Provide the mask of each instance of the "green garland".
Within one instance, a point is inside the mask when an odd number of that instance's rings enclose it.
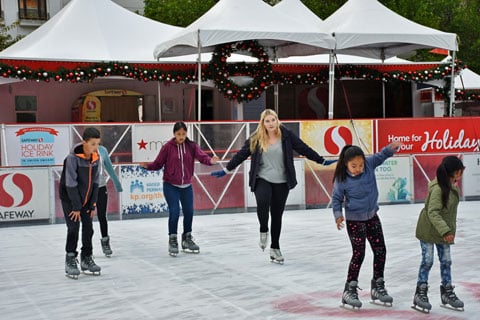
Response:
[[[80,64],[73,69],[61,68],[55,71],[46,70],[42,68],[34,69],[21,65],[11,65],[0,62],[0,77],[47,82],[53,81],[60,82],[91,82],[97,77],[120,76],[145,82],[154,81],[169,83],[192,83],[197,81],[196,68],[192,66],[191,70],[164,70],[156,68],[154,64],[143,66],[133,64],[117,62],[84,64]],[[254,68],[254,72],[250,71],[254,80],[255,86],[238,87],[241,91],[239,95],[229,94],[226,82],[220,85],[219,89],[227,90],[224,95],[229,99],[241,101],[246,101],[258,98],[267,87],[273,83],[281,85],[316,85],[328,82],[328,68],[318,71],[297,73],[289,72],[272,72],[272,66],[267,62],[269,58],[265,57],[264,62],[247,66]],[[436,89],[437,93],[449,99],[451,64],[442,64],[434,68],[417,71],[397,71],[383,72],[370,68],[354,65],[341,65],[336,68],[334,76],[338,79],[345,77],[353,79],[364,79],[388,82],[393,81],[412,81],[417,83],[433,80],[446,80],[444,86]],[[456,100],[480,100],[480,91],[470,91],[456,90]],[[216,78],[214,72],[225,69],[211,68],[202,71],[202,81]],[[229,73],[233,75],[239,70],[245,70],[246,66],[231,64],[223,68],[235,69]],[[456,72],[465,67],[460,60],[455,67]],[[253,44],[254,50],[262,48]],[[227,55],[223,54],[215,57],[218,58]],[[222,74],[223,80],[227,78]],[[259,69],[259,65],[264,67]]]
[[[219,91],[223,93],[226,98],[232,100],[237,100],[238,102],[247,101],[259,98],[272,81],[272,67],[267,54],[257,41],[248,40],[234,43],[229,43],[216,46],[209,64],[212,79]],[[259,61],[255,64],[242,62],[236,63],[228,63],[227,60],[236,51],[243,52],[248,52]],[[243,86],[236,83],[230,77],[233,76],[247,76],[253,79],[251,82]]]

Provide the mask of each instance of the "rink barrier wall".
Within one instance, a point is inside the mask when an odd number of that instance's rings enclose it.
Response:
[[[380,204],[386,204],[423,202],[426,197],[428,182],[435,177],[436,167],[445,155],[455,155],[461,157],[467,168],[460,185],[463,200],[478,200],[480,196],[480,155],[474,122],[480,119],[475,117],[444,119],[391,119],[288,121],[282,122],[297,134],[310,146],[328,159],[336,158],[343,144],[355,144],[361,146],[367,154],[379,151],[385,145],[397,139],[404,143],[405,147],[376,170]],[[0,200],[0,224],[5,226],[26,223],[50,223],[63,222],[63,214],[58,196],[58,186],[64,157],[75,144],[81,141],[81,134],[85,128],[94,124],[28,124],[2,125],[1,135]],[[168,216],[166,203],[163,195],[162,172],[147,172],[139,167],[137,163],[153,161],[162,145],[172,137],[173,123],[141,123],[137,124],[115,123],[94,123],[102,132],[102,142],[110,152],[112,160],[125,192],[117,193],[110,180],[107,185],[109,197],[107,212],[110,219],[124,219]],[[249,159],[222,179],[210,176],[210,172],[221,169],[240,148],[259,122],[202,122],[188,124],[189,137],[197,142],[202,149],[221,158],[220,164],[209,167],[196,162],[193,186],[195,196],[194,207],[197,214],[210,214],[255,211],[255,199],[248,186]],[[294,161],[297,174],[298,185],[290,193],[287,203],[288,209],[306,209],[330,207],[334,165],[326,167],[297,156]]]

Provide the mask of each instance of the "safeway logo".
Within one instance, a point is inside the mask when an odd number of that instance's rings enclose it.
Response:
[[[0,207],[19,207],[23,206],[29,202],[32,198],[33,190],[33,186],[32,182],[29,177],[23,174],[17,173],[9,173],[0,175]]]
[[[325,131],[324,142],[325,148],[328,153],[334,155],[338,155],[343,147],[348,144],[352,144],[353,141],[353,137],[350,129],[344,126],[332,126]]]

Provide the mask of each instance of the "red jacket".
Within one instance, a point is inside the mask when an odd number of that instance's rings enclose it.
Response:
[[[175,138],[172,139],[163,145],[155,160],[147,166],[147,170],[159,170],[163,168],[163,181],[167,182],[174,185],[178,185],[191,184],[194,171],[194,162],[196,158],[201,164],[210,165],[211,157],[199,148],[199,147],[194,141],[187,140],[182,144],[180,145],[176,143]]]

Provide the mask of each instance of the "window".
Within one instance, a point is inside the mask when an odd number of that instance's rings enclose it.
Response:
[[[46,0],[18,0],[19,15],[19,19],[40,20],[47,20]]]
[[[16,123],[27,123],[36,122],[37,110],[37,96],[15,96],[15,101]]]

